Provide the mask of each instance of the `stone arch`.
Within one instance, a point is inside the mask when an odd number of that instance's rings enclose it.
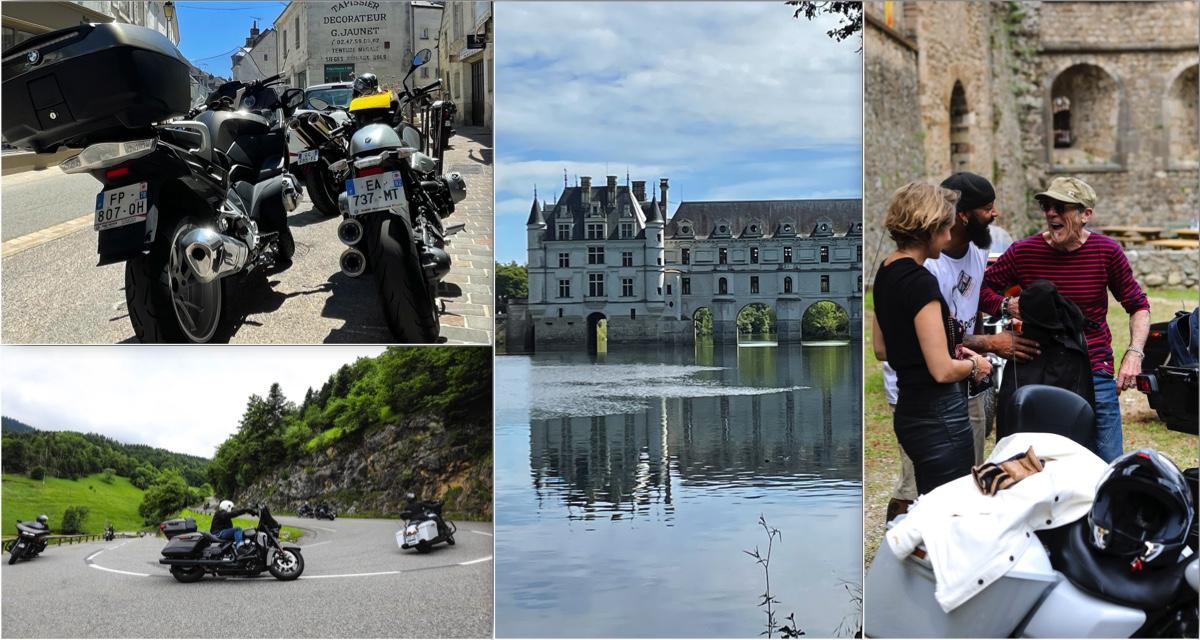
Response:
[[[602,312],[594,312],[587,316],[587,350],[589,354],[594,354],[607,351],[607,317]]]
[[[1068,171],[1075,169],[1093,167],[1119,167],[1122,163],[1122,135],[1126,131],[1124,89],[1118,75],[1099,61],[1069,63],[1046,79],[1046,141],[1049,160],[1053,170]]]
[[[1200,164],[1200,100],[1200,65],[1193,61],[1179,66],[1170,74],[1163,106],[1163,119],[1165,138],[1165,149],[1169,168],[1197,168]]]
[[[952,172],[966,171],[970,168],[972,147],[971,140],[971,126],[973,122],[972,113],[969,106],[965,89],[961,81],[955,80],[951,92],[948,105],[949,117],[950,167]]]
[[[777,313],[774,307],[763,302],[752,302],[744,305],[739,309],[735,317],[739,341],[761,340],[763,336],[773,337],[777,332]]]
[[[841,301],[826,298],[811,301],[804,309],[801,322],[801,340],[841,340],[850,339],[854,329],[851,325],[851,315],[849,307]],[[831,312],[831,316],[818,315],[825,313],[827,309]]]
[[[709,340],[713,339],[713,312],[711,308],[707,306],[701,306],[696,308],[691,317],[693,328],[693,335],[696,341]]]

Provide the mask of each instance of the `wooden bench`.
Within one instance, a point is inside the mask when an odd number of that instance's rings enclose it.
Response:
[[[1155,247],[1171,249],[1200,249],[1200,239],[1178,238],[1172,239],[1162,239],[1150,241],[1148,244]]]

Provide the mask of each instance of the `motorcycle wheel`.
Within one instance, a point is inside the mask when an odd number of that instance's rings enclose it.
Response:
[[[138,256],[127,261],[125,270],[126,300],[132,326],[139,341],[145,343],[202,343],[227,341],[231,334],[234,322],[228,304],[232,287],[227,276],[207,284],[199,282],[187,266],[183,255],[175,249],[175,242],[189,231],[201,225],[196,218],[186,217],[161,229],[149,254]]]
[[[178,581],[182,583],[194,583],[200,581],[204,576],[205,572],[203,568],[196,566],[189,567],[181,566],[171,566],[170,571],[171,575]]]
[[[419,553],[425,554],[430,552],[432,547],[430,543],[425,540],[419,541],[415,547]]]
[[[324,216],[336,216],[341,214],[338,205],[338,192],[332,185],[327,166],[323,164],[307,166],[302,172],[304,182],[314,208]]]
[[[434,343],[440,335],[440,323],[433,293],[428,288],[413,242],[408,236],[403,222],[388,212],[378,212],[371,215],[368,226],[373,227],[367,234],[368,259],[376,280],[387,323],[394,336],[402,343]]]
[[[13,565],[21,558],[24,548],[21,544],[16,544],[10,553],[10,557],[8,561],[8,565]]]
[[[300,552],[283,550],[275,552],[270,565],[268,565],[268,570],[272,576],[281,581],[288,581],[297,579],[302,574],[304,567],[304,561]]]

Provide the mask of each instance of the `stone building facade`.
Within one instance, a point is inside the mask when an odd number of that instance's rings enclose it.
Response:
[[[1121,3],[1107,2],[867,2],[866,41],[865,201],[871,259],[877,261],[891,246],[882,234],[882,222],[891,191],[911,179],[941,180],[954,170],[969,170],[990,178],[996,184],[1002,225],[1019,238],[1042,224],[1032,196],[1057,175],[1081,175],[1100,196],[1094,224],[1140,224],[1178,226],[1195,222],[1200,210],[1200,132],[1197,128],[1197,70],[1200,63],[1200,5],[1188,2]]]
[[[831,300],[848,312],[852,334],[859,335],[862,315],[862,244],[861,199],[811,200],[682,202],[668,221],[664,215],[669,203],[669,181],[664,177],[648,199],[644,180],[619,186],[617,176],[607,176],[605,184],[592,186],[591,177],[581,177],[577,186],[566,188],[555,203],[534,200],[527,223],[529,297],[525,303],[510,303],[508,345],[518,351],[521,346],[571,348],[591,346],[599,319],[606,322],[608,343],[688,344],[695,340],[693,321],[700,308],[712,311],[714,342],[736,342],[736,317],[748,305],[761,302],[775,310],[779,340],[801,340],[803,315],[815,301]]]
[[[350,80],[357,74],[372,72],[379,78],[382,88],[397,88],[408,71],[413,52],[411,3],[380,0],[341,0],[303,1],[293,0],[274,21],[277,43],[278,71],[289,85],[302,88],[317,84]]]
[[[492,128],[494,92],[494,64],[492,3],[484,0],[448,3],[442,13],[438,37],[438,69],[441,74],[445,95],[457,105],[455,124]]]
[[[270,77],[278,73],[278,57],[279,51],[276,32],[272,27],[259,31],[256,21],[252,26],[243,47],[232,55],[232,73],[231,78],[244,82],[249,82]]]

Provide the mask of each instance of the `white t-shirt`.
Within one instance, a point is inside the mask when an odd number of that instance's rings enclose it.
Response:
[[[980,296],[980,290],[989,251],[969,242],[967,250],[960,258],[953,258],[943,253],[938,259],[927,259],[923,266],[932,273],[938,281],[940,291],[947,304],[951,316],[957,319],[964,327],[964,335],[974,334]],[[883,369],[885,394],[889,403],[894,405],[898,396],[896,374],[886,362]]]

